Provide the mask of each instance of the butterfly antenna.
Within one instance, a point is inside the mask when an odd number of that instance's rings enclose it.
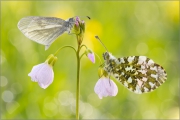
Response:
[[[90,20],[91,18],[89,16],[85,16]]]
[[[102,45],[106,50],[107,51],[108,51],[106,47],[102,42],[98,36],[95,36],[95,37]]]
[[[83,18],[85,18],[83,17],[90,19],[88,20],[92,19],[88,16],[77,16]]]
[[[88,18],[89,20],[92,19],[88,16],[74,16],[73,18],[79,17],[82,18]]]

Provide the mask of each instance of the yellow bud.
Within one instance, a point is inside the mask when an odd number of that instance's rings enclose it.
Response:
[[[102,76],[107,77],[108,75],[108,73],[101,67],[99,67],[98,71],[98,75],[101,79]]]
[[[52,54],[50,54],[46,60],[45,62],[52,66],[54,66],[55,62],[57,61],[57,57]]]

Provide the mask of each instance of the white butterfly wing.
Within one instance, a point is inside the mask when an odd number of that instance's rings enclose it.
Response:
[[[66,31],[70,30],[69,29],[68,22],[59,18],[49,17],[42,17],[34,16],[31,16],[23,18],[19,21],[18,26],[19,30],[28,38],[38,43],[46,46],[46,49],[48,49],[48,48],[55,39]]]

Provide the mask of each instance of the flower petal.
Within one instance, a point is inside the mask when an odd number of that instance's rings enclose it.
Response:
[[[37,72],[41,69],[44,64],[45,63],[40,63],[42,64],[39,64],[33,67],[31,71],[28,75],[29,76],[30,76],[32,81],[37,82],[38,81],[37,76]]]
[[[31,77],[32,81],[38,82],[40,86],[41,87],[45,89],[46,88],[53,82],[54,77],[54,73],[52,67],[51,65],[50,67],[50,65],[46,63],[44,63],[34,66],[32,70],[32,71],[27,75]]]
[[[118,89],[116,85],[112,80],[108,78],[103,77],[99,79],[94,88],[95,93],[99,96],[100,99],[104,98],[102,97],[112,96],[116,96],[118,92]]]

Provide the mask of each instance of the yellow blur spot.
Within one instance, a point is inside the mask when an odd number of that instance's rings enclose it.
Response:
[[[87,23],[86,27],[86,31],[87,31],[92,34],[99,35],[103,34],[102,33],[102,26],[100,22],[95,20],[90,20],[85,23]],[[94,39],[94,36],[93,37]]]
[[[86,28],[85,32],[84,41],[83,40],[84,44],[85,44],[90,48],[94,50],[96,50],[94,49],[98,47],[94,47],[97,42],[96,38],[95,40],[95,35],[101,36],[102,32],[102,27],[101,23],[95,20],[86,20]]]
[[[174,1],[172,2],[168,2],[167,5],[167,10],[166,8],[168,16],[168,17],[174,21],[174,22],[179,23],[179,1]]]
[[[72,17],[77,16],[75,15],[74,14],[74,13],[72,9],[73,8],[69,8],[71,7],[69,6],[64,5],[63,8],[61,8],[55,11],[52,15],[52,16],[60,18],[66,20]]]
[[[169,116],[169,119],[179,119],[179,108],[177,107],[173,107],[175,108],[171,108],[168,112]]]

